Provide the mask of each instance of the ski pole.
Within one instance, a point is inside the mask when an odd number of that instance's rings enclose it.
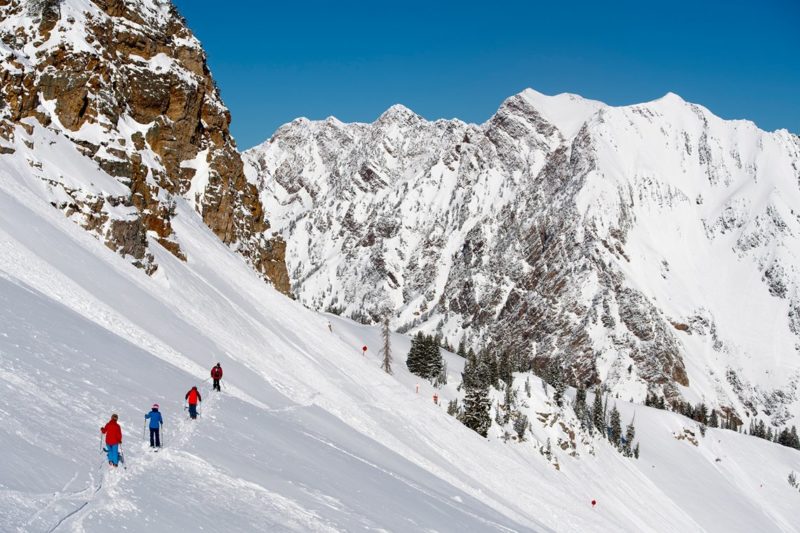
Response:
[[[147,422],[145,419],[143,426],[142,439],[143,441],[146,440],[146,430]]]

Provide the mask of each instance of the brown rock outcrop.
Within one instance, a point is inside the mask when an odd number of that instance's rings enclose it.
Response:
[[[127,198],[96,198],[91,207],[79,193],[62,207],[86,228],[99,234],[109,247],[132,259],[133,263],[151,273],[158,269],[148,248],[155,241],[181,259],[186,259],[171,225],[176,197],[186,196],[217,236],[225,243],[236,248],[255,269],[285,294],[290,290],[284,259],[285,244],[268,236],[269,226],[255,186],[247,181],[240,156],[229,131],[230,117],[208,68],[205,53],[172,4],[153,1],[94,0],[89,9],[75,0],[0,0],[0,39],[14,54],[0,59],[0,94],[4,103],[0,109],[0,134],[8,141],[14,136],[14,126],[31,117],[69,138],[82,152],[131,191]],[[104,204],[135,208],[136,219],[114,217]]]

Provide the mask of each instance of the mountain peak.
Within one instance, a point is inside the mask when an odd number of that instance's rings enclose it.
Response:
[[[382,122],[402,120],[415,119],[421,118],[418,115],[404,105],[398,103],[393,105],[380,115],[377,122]]]
[[[555,126],[565,138],[572,138],[587,120],[599,110],[608,106],[602,102],[588,99],[572,93],[562,93],[552,96],[544,94],[528,87],[515,97],[520,98],[533,107],[546,120]]]

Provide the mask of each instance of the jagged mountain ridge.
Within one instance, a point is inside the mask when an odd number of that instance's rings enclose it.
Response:
[[[440,331],[450,343],[513,350],[521,365],[541,368],[554,356],[569,370],[574,384],[602,382],[624,397],[642,400],[648,391],[734,411],[741,418],[759,413],[782,425],[799,414],[797,385],[800,381],[798,266],[800,220],[791,207],[800,204],[800,140],[785,130],[765,133],[746,121],[725,121],[673,94],[645,104],[617,108],[569,94],[550,97],[528,90],[505,101],[494,116],[481,126],[454,120],[427,121],[402,106],[393,106],[372,124],[345,124],[333,118],[317,122],[299,119],[280,128],[269,141],[244,154],[275,227],[287,242],[287,264],[295,295],[308,306],[374,321],[389,310],[395,329]]]
[[[241,159],[229,130],[230,117],[208,68],[205,52],[170,1],[155,0],[1,0],[0,5],[0,151],[4,163],[28,169],[34,187],[73,220],[99,236],[109,246],[152,275],[158,267],[150,247],[156,242],[180,258],[186,259],[171,227],[177,195],[191,198],[206,223],[222,241],[238,250],[256,270],[286,293],[289,289],[283,259],[284,243],[273,238],[256,187],[245,178]],[[87,158],[83,168],[64,169],[59,166],[75,150]],[[57,158],[49,146],[59,146]]]

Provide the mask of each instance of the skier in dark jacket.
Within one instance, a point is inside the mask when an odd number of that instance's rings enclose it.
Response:
[[[211,370],[211,377],[213,380],[213,389],[221,392],[220,385],[220,381],[223,375],[223,371],[219,362]]]
[[[117,467],[120,460],[119,446],[122,441],[122,435],[121,428],[117,422],[118,418],[118,414],[111,414],[111,420],[99,430],[105,435],[106,448],[105,448],[110,466]]]
[[[153,404],[151,412],[144,414],[145,419],[149,419],[150,439],[150,447],[161,448],[160,435],[160,429],[163,425],[163,418],[159,410],[159,404]]]
[[[195,420],[197,416],[197,406],[198,402],[203,402],[199,391],[195,385],[191,390],[186,393],[185,399],[188,403],[190,417]]]

